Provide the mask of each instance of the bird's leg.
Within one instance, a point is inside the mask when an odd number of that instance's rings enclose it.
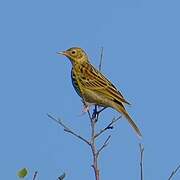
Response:
[[[107,107],[103,107],[101,108],[101,106],[98,105],[95,105],[94,110],[93,111],[92,117],[95,120],[95,123],[98,121],[99,115],[102,111],[105,110]],[[101,109],[100,108],[101,108]],[[99,110],[100,109],[100,110]]]
[[[82,99],[83,107],[81,115],[83,115],[89,111],[91,104],[87,102],[86,102],[83,100]]]
[[[83,108],[83,112],[87,113],[85,112],[89,111],[91,105],[87,103],[85,103]]]
[[[104,108],[100,109],[101,106],[95,105],[93,112],[92,117],[95,121],[95,124],[98,120],[99,116],[99,114],[103,111],[108,107],[102,107]],[[99,109],[101,110],[98,110]]]
[[[97,111],[98,113],[97,108],[98,105],[95,105],[94,110],[93,108],[92,118],[95,122],[96,123],[98,119],[98,115]]]

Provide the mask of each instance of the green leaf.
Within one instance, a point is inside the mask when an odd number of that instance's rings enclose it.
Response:
[[[28,174],[28,170],[25,168],[23,168],[17,172],[19,173],[17,174],[19,178],[23,178]]]

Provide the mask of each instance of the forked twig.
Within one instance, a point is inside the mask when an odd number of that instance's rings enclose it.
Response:
[[[113,118],[111,122],[103,129],[99,131],[99,132],[95,134],[95,138],[96,138],[106,131],[106,130],[111,129],[113,129],[113,124],[114,124],[120,119],[121,119],[122,116],[117,117],[119,118]]]
[[[47,114],[47,116],[63,127],[65,132],[67,132],[73,135],[81,140],[87,144],[90,145],[90,142],[80,135],[76,133],[68,127],[62,122],[62,120],[54,118],[54,117],[49,114]]]

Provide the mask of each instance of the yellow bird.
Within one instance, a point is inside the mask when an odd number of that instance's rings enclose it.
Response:
[[[57,53],[61,54],[67,57],[71,61],[72,65],[71,75],[72,81],[73,86],[77,93],[83,100],[84,101],[91,104],[95,104],[104,107],[110,107],[116,110],[125,116],[128,121],[135,131],[140,137],[142,136],[140,130],[129,115],[124,106],[125,104],[129,104],[125,99],[121,93],[117,89],[103,74],[94,67],[90,63],[87,55],[83,49],[77,47],[73,47],[65,51],[59,52]]]

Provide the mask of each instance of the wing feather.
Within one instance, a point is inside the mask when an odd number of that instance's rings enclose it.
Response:
[[[102,94],[102,93],[110,97],[114,100],[128,104],[130,104],[131,103],[127,102],[123,96],[111,82],[100,72],[90,64],[86,64],[85,66],[79,67],[81,68],[80,71],[81,73],[78,74],[79,80],[79,81],[81,84],[81,86],[91,90],[94,91],[98,92]]]

